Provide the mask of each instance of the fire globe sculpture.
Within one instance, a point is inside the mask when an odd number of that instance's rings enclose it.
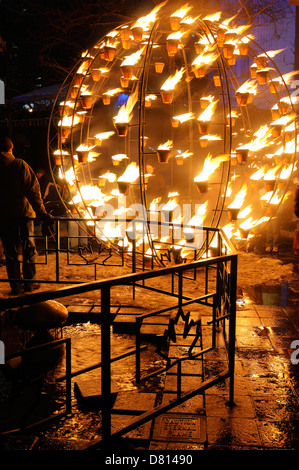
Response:
[[[232,243],[241,243],[263,231],[278,209],[288,199],[291,177],[296,165],[296,114],[297,98],[290,96],[289,87],[295,73],[281,74],[273,61],[282,50],[264,51],[256,42],[247,25],[240,25],[237,17],[230,18],[219,12],[207,15],[196,9],[196,1],[178,7],[178,2],[163,2],[147,15],[130,24],[125,24],[112,31],[83,53],[79,62],[66,79],[57,96],[52,110],[51,123],[57,129],[54,137],[49,131],[48,150],[54,182],[67,184],[68,196],[64,201],[69,211],[87,219],[98,218],[92,228],[95,238],[117,250],[142,249],[144,259],[163,264],[163,250],[178,251],[180,260],[194,259],[194,241],[199,232],[198,227],[221,227]],[[238,71],[248,65],[247,76],[239,76]],[[195,257],[202,256],[198,243]],[[260,107],[255,106],[256,99],[264,104]]]

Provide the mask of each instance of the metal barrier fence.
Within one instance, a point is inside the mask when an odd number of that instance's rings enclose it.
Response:
[[[40,225],[35,220],[35,234],[30,238],[34,239],[38,252],[38,257],[34,262],[37,274],[35,279],[22,279],[21,268],[19,277],[13,280],[45,284],[72,284],[99,279],[99,267],[129,267],[133,273],[140,270],[144,271],[173,264],[185,263],[202,258],[215,255],[227,254],[232,248],[217,228],[191,225],[186,228],[193,230],[197,238],[196,243],[186,237],[184,241],[184,226],[180,223],[157,221],[150,221],[150,228],[147,221],[129,218],[116,220],[105,217],[101,219],[89,219],[72,216],[74,217],[55,217],[53,229],[44,234]],[[81,279],[77,281],[63,275],[61,266],[75,269],[82,268],[80,273]],[[114,235],[108,238],[105,232],[105,224],[114,224],[122,227],[120,236]],[[153,238],[151,242],[151,255],[148,254],[148,245],[146,241],[149,229],[161,237],[157,241]],[[0,282],[8,282],[3,270]],[[169,234],[168,241],[159,241],[167,233]],[[43,270],[44,265],[51,268],[47,271]],[[180,234],[185,244],[181,245]],[[22,264],[22,255],[18,263]],[[187,254],[182,255],[182,248]]]
[[[227,379],[230,381],[229,400],[232,405],[234,396],[234,367],[235,345],[236,299],[237,266],[237,255],[232,249],[232,253],[148,271],[144,271],[105,280],[88,282],[66,287],[45,291],[8,299],[0,299],[0,309],[1,315],[6,310],[47,300],[79,295],[88,292],[101,291],[101,309],[96,318],[101,327],[101,363],[97,365],[101,370],[101,394],[103,399],[102,416],[102,436],[100,440],[95,440],[89,448],[99,447],[108,441],[122,437],[130,431],[197,395],[202,393],[209,388]],[[192,304],[196,304],[210,309],[211,313],[209,324],[212,330],[211,345],[198,351],[194,354],[190,350],[186,356],[169,361],[164,369],[154,372],[158,374],[178,364],[178,371],[183,361],[187,359],[201,357],[216,347],[216,331],[220,328],[224,336],[228,360],[228,370],[202,382],[192,390],[182,393],[180,386],[181,378],[178,373],[178,386],[175,399],[165,405],[160,405],[133,419],[131,423],[113,434],[111,428],[111,417],[112,411],[111,396],[111,364],[116,359],[112,357],[110,332],[116,315],[111,312],[111,289],[131,285],[134,297],[137,291],[145,289],[164,294],[176,299],[175,303],[164,310],[156,310],[153,314],[158,315],[162,312],[176,309],[178,313],[176,317],[183,316],[183,308]],[[141,353],[140,340],[140,328],[145,317],[141,316],[135,319],[138,325],[136,337],[136,382],[144,379],[140,372]],[[192,280],[203,286],[202,294],[194,298],[184,294],[183,283]],[[149,281],[159,278],[159,286],[167,276],[171,278],[171,290],[150,286]],[[229,242],[221,231],[218,231],[221,239],[230,248]],[[212,285],[208,277],[212,270],[214,280]],[[178,279],[178,288],[176,291],[174,279]],[[185,324],[188,330],[188,316]]]

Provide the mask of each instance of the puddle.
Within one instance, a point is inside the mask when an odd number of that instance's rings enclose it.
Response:
[[[250,299],[255,303],[259,305],[274,306],[286,307],[293,304],[294,300],[291,295],[292,293],[287,282],[284,282],[279,285],[263,285],[265,284],[250,286],[246,286],[246,291]]]

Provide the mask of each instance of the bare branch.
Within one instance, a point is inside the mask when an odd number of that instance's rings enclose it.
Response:
[[[278,0],[271,0],[273,1],[269,3],[269,4],[264,7],[258,12],[254,15],[253,15],[251,20],[252,20],[257,16],[261,14],[262,12],[266,10]]]

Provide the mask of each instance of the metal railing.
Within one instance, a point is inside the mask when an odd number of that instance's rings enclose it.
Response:
[[[188,263],[194,260],[210,256],[211,251],[216,255],[228,253],[233,248],[223,236],[216,236],[220,233],[218,228],[191,225],[187,227],[199,234],[200,240],[195,248],[187,239],[183,248],[189,252],[187,257],[181,256],[182,247],[178,243],[178,234],[183,236],[183,225],[178,223],[158,221],[151,221],[151,228],[160,235],[169,231],[169,239],[163,243],[154,239],[150,240],[152,256],[147,255],[148,244],[141,240],[146,238],[149,229],[147,221],[129,218],[123,219],[117,219],[117,224],[123,226],[122,237],[118,238],[114,237],[108,238],[103,231],[102,223],[116,223],[115,219],[90,219],[75,217],[55,217],[53,228],[45,235],[35,220],[36,228],[33,238],[38,249],[38,255],[35,263],[37,275],[35,279],[22,279],[21,268],[19,278],[10,280],[33,282],[44,284],[73,284],[82,282],[82,278],[86,282],[99,279],[102,273],[98,274],[99,267],[107,266],[120,268],[126,266],[130,268],[132,273],[140,270],[144,271],[171,264]],[[76,268],[81,267],[88,268],[80,273],[80,281],[71,280],[62,273],[61,266],[67,266]],[[124,246],[124,239],[128,233],[127,227],[131,228],[129,245]],[[8,279],[4,274],[3,270],[0,282],[8,283]],[[45,272],[42,266],[50,266],[50,271]],[[22,255],[18,261],[22,265]],[[213,247],[210,245],[214,239]],[[138,229],[141,224],[142,228]]]
[[[226,379],[230,380],[229,400],[232,405],[234,396],[234,372],[236,300],[237,264],[237,255],[222,232],[218,231],[221,238],[231,250],[231,254],[227,254],[162,268],[125,275],[110,279],[79,284],[13,298],[0,300],[0,313],[10,309],[43,301],[79,295],[88,292],[101,291],[101,309],[97,316],[97,321],[101,326],[101,363],[96,366],[101,368],[101,394],[103,399],[102,416],[102,436],[100,440],[93,441],[92,447],[100,446],[107,441],[122,437],[131,430],[147,422],[198,394],[202,394],[205,390]],[[178,386],[175,399],[165,405],[160,405],[133,419],[131,423],[113,434],[111,428],[112,405],[111,400],[111,363],[117,359],[112,357],[110,333],[115,317],[111,310],[111,288],[126,286],[132,287],[134,297],[139,290],[147,289],[167,295],[176,300],[174,304],[162,310],[156,310],[153,314],[158,315],[162,312],[170,311],[176,309],[180,315],[186,306],[194,304],[210,309],[211,315],[209,322],[212,333],[212,341],[210,346],[194,353],[190,352],[185,356],[168,362],[165,368],[154,373],[158,374],[178,364],[178,370],[185,359],[202,357],[216,347],[216,332],[220,329],[224,335],[228,361],[228,366],[227,370],[209,379],[202,381],[192,390],[182,393],[180,387],[181,377],[178,377]],[[136,319],[138,326],[136,338],[136,381],[144,380],[140,372],[141,353],[140,340],[140,328],[145,316]],[[204,287],[202,294],[194,298],[185,295],[183,289],[183,283],[191,280]],[[148,282],[159,278],[159,285],[163,284],[163,279],[170,276],[172,281],[170,290],[155,287]],[[178,290],[174,286],[174,279],[178,279]],[[209,275],[212,271],[214,282],[210,282]]]

